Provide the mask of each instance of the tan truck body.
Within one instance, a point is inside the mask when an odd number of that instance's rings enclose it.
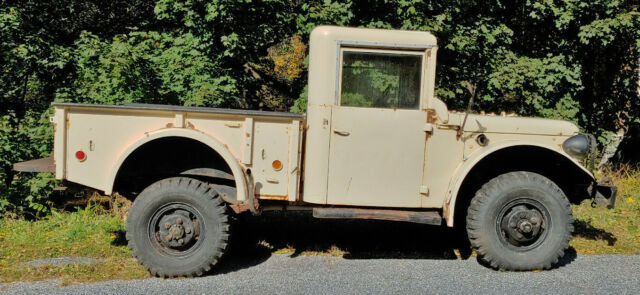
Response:
[[[308,111],[306,116],[286,113],[145,105],[108,106],[58,103],[54,105],[55,143],[54,152],[56,178],[84,185],[111,194],[124,163],[133,152],[144,145],[166,137],[186,138],[204,144],[224,159],[235,182],[236,194],[231,202],[245,205],[264,200],[280,201],[284,204],[317,206],[326,205],[409,208],[440,208],[449,226],[453,226],[453,217],[458,191],[467,175],[483,158],[498,151],[515,146],[533,147],[551,152],[571,163],[587,177],[593,179],[592,174],[562,149],[562,142],[580,131],[574,124],[563,121],[505,116],[469,115],[462,135],[458,132],[465,114],[448,111],[445,104],[434,95],[437,44],[434,36],[426,32],[420,32],[343,28],[322,26],[315,29],[311,35],[310,48]],[[414,109],[341,106],[342,68],[344,52],[408,55],[420,57],[419,105]],[[181,151],[168,151],[158,161],[180,156]],[[476,137],[481,134],[489,141],[480,144]],[[86,154],[84,160],[76,157],[78,150]]]

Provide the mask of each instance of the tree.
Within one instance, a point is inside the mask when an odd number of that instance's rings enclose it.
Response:
[[[640,56],[640,15],[636,2],[629,0],[543,0],[485,1],[469,0],[447,1],[398,0],[392,1],[355,0],[241,0],[73,1],[0,0],[0,180],[0,207],[21,210],[30,206],[36,209],[46,200],[46,191],[53,185],[41,176],[14,175],[10,163],[48,155],[51,148],[51,132],[47,120],[50,104],[53,100],[112,104],[122,101],[304,112],[306,105],[307,44],[311,30],[318,25],[332,25],[431,31],[439,40],[436,94],[453,109],[463,109],[473,92],[477,98],[476,110],[516,112],[520,115],[563,119],[575,122],[586,132],[594,132],[605,146],[615,133],[626,134],[631,122],[639,122],[640,100],[636,91]],[[25,194],[35,196],[26,201]]]

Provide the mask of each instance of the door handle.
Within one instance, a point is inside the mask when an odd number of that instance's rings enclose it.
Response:
[[[338,135],[345,136],[349,136],[350,134],[350,132],[338,130],[336,129],[334,129],[333,132]]]

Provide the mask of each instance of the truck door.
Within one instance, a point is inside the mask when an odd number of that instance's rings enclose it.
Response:
[[[329,151],[328,204],[371,206],[410,207],[421,207],[420,188],[422,184],[426,137],[424,129],[427,118],[426,112],[421,110],[421,98],[424,91],[423,87],[425,58],[424,51],[367,50],[342,48],[340,53],[337,101],[332,108],[331,123],[332,132]]]

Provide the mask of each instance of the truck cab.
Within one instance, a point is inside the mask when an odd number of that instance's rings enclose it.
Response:
[[[434,36],[426,32],[378,30],[331,27],[318,27],[311,33],[309,65],[309,96],[306,127],[304,202],[323,204],[421,208],[437,205],[429,202],[425,176],[428,130],[428,111],[433,100],[437,44]]]

